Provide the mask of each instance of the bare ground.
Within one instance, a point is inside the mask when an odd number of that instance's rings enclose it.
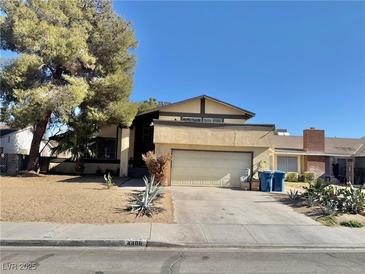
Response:
[[[0,177],[0,220],[5,221],[22,222],[20,221],[39,222],[76,223],[91,223],[95,224],[118,223],[154,222],[159,223],[173,223],[173,207],[170,190],[167,188],[163,188],[164,196],[155,204],[163,209],[162,212],[156,213],[151,219],[145,216],[136,218],[135,214],[130,213],[125,211],[133,190],[120,187],[114,187],[110,189],[106,189],[102,177],[54,175],[46,175],[38,177]],[[116,178],[116,183],[120,185],[123,183],[123,179]]]

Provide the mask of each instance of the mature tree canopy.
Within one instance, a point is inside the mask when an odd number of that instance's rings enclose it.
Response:
[[[141,113],[146,111],[151,110],[159,106],[159,105],[158,101],[154,98],[148,98],[150,99],[146,100],[139,104],[138,109],[138,113]]]
[[[30,155],[30,164],[28,170],[34,167],[40,143],[48,123],[54,119],[60,120],[66,123],[77,113],[76,119],[84,119],[98,125],[111,122],[117,122],[127,126],[131,123],[137,111],[137,105],[129,102],[133,81],[133,75],[135,60],[130,50],[136,47],[136,41],[130,24],[114,13],[111,2],[103,0],[30,0],[26,1],[0,0],[0,7],[3,14],[0,23],[0,41],[1,49],[14,51],[19,53],[19,58],[11,64],[2,69],[0,82],[2,110],[2,118],[8,122],[21,127],[33,124],[35,130]]]

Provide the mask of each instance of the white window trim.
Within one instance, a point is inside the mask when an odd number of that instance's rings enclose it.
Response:
[[[297,159],[297,171],[295,171],[296,172],[301,173],[301,158],[300,156],[283,154],[278,154],[280,155],[276,155],[275,164],[275,169],[278,169],[278,157],[292,157]],[[289,172],[293,172],[293,171],[287,171]]]
[[[181,121],[191,122],[195,122],[199,123],[202,122],[202,118],[200,117],[183,117],[182,116]]]

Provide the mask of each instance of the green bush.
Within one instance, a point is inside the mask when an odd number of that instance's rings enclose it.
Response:
[[[355,220],[350,220],[348,221],[344,221],[340,223],[343,226],[355,228],[359,228],[363,227],[363,224]]]
[[[304,182],[309,183],[311,183],[315,181],[315,173],[311,172],[305,172],[304,175]]]
[[[335,217],[330,215],[331,216],[322,216],[317,218],[317,220],[323,223],[324,225],[329,226],[333,226],[337,224]]]
[[[289,182],[298,182],[298,178],[299,174],[296,172],[287,172],[285,180]]]

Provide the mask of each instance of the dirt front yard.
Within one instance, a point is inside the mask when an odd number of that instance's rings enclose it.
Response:
[[[156,203],[164,210],[151,218],[145,217],[138,217],[125,211],[131,194],[133,190],[120,187],[114,187],[111,189],[106,189],[102,177],[87,177],[52,175],[46,175],[39,177],[0,177],[0,221],[6,221],[19,222],[23,221],[36,222],[79,223],[107,224],[108,223],[123,223],[146,222],[169,223],[173,223],[173,206],[171,198],[171,191],[167,188],[163,188],[164,196]]]

